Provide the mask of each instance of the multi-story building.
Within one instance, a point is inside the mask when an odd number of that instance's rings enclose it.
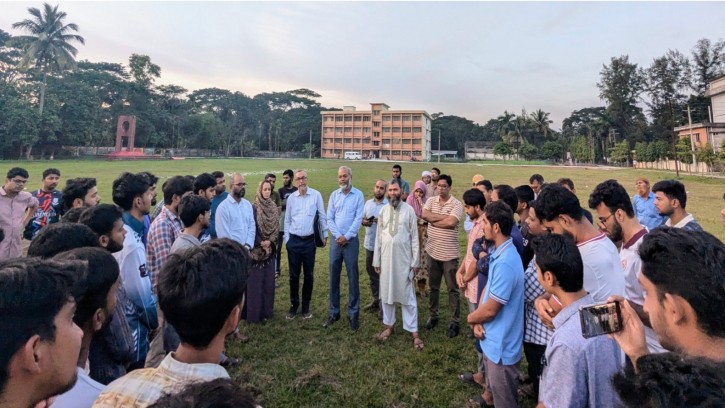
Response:
[[[705,96],[711,98],[711,116],[711,120],[700,123],[694,123],[673,128],[680,138],[682,138],[690,136],[693,148],[701,148],[708,142],[715,152],[720,152],[722,146],[725,141],[725,74],[711,81],[707,90]]]
[[[322,111],[321,158],[342,158],[355,156],[352,152],[359,153],[364,159],[377,158],[399,161],[429,161],[431,156],[431,116],[424,110],[389,110],[389,106],[384,103],[371,103],[371,111],[358,111],[352,106],[345,106],[342,111]]]

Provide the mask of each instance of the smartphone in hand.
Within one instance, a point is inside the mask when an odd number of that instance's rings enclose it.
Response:
[[[616,332],[622,330],[622,319],[620,305],[618,302],[612,302],[608,303],[588,305],[584,306],[580,306],[579,311],[582,334],[584,338],[589,338],[597,336]]]

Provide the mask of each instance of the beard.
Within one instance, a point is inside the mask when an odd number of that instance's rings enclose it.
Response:
[[[621,226],[617,220],[615,219],[611,234],[610,235],[610,239],[615,242],[618,242],[623,240],[623,234]]]
[[[401,202],[400,196],[395,196],[393,197],[389,197],[389,201],[392,206],[397,209]]]
[[[576,242],[575,238],[573,234],[567,230],[563,230],[562,233],[562,235],[571,239],[575,242]]]
[[[380,200],[384,197],[384,193],[379,194],[375,193],[374,196],[376,200]]]
[[[342,190],[348,190],[350,186],[350,183],[340,183],[339,186]]]
[[[109,241],[106,247],[106,250],[112,253],[114,253],[122,250],[123,248],[123,242],[119,244],[112,240],[109,240]]]
[[[658,213],[660,216],[664,216],[668,217],[671,216],[674,212],[671,207],[669,210],[665,210],[662,212],[661,213],[658,209]]]

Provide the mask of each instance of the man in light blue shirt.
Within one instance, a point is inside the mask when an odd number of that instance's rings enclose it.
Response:
[[[611,381],[612,376],[622,368],[621,350],[614,340],[604,335],[587,338],[582,337],[582,325],[579,316],[579,308],[595,303],[594,298],[583,288],[584,268],[581,254],[575,242],[567,236],[556,234],[547,234],[536,237],[533,242],[537,277],[544,290],[560,301],[562,309],[553,319],[555,330],[549,340],[544,357],[539,397],[539,407],[613,407],[619,405]]]
[[[655,206],[655,194],[650,189],[650,183],[648,179],[640,176],[636,181],[637,194],[633,198],[633,204],[636,216],[640,223],[648,228],[649,231],[663,224],[667,218],[666,216],[661,216]]]
[[[368,311],[377,311],[378,319],[382,321],[382,308],[380,307],[379,286],[380,277],[372,265],[373,259],[376,235],[378,216],[379,212],[389,201],[384,197],[387,190],[387,181],[380,179],[376,181],[373,192],[375,196],[369,200],[364,204],[362,224],[365,228],[365,233],[364,246],[366,254],[366,270],[369,277],[373,301],[362,309]]]
[[[357,331],[359,327],[359,272],[358,267],[359,245],[358,232],[363,217],[364,197],[361,191],[352,186],[352,169],[346,166],[341,166],[338,171],[338,184],[340,188],[331,193],[328,205],[327,218],[329,229],[335,242],[331,244],[329,265],[330,273],[330,303],[329,314],[322,327],[328,327],[340,318],[340,278],[343,260],[347,272],[349,289],[348,300],[348,315],[351,331]]]
[[[246,184],[244,176],[238,173],[234,173],[230,180],[230,193],[226,199],[219,204],[216,215],[216,233],[219,238],[229,238],[245,246],[249,251],[254,245],[256,230],[256,225],[251,204],[243,198],[246,191]]]
[[[291,306],[286,317],[289,321],[294,319],[300,306],[299,289],[299,281],[300,273],[304,270],[304,279],[302,291],[302,319],[310,319],[312,315],[310,307],[314,278],[314,269],[316,250],[313,227],[316,214],[319,218],[319,227],[322,232],[323,246],[327,243],[327,223],[323,200],[321,194],[307,185],[307,173],[303,170],[296,170],[294,180],[298,190],[288,196],[284,224],[284,241],[286,245],[290,275],[290,296]]]
[[[483,216],[484,236],[494,243],[495,248],[490,255],[489,274],[485,291],[477,309],[470,313],[467,319],[480,343],[481,348],[485,356],[485,376],[487,390],[482,397],[485,402],[504,407],[518,407],[517,389],[524,328],[524,272],[521,259],[510,237],[514,224],[513,212],[508,205],[501,201],[486,204]]]

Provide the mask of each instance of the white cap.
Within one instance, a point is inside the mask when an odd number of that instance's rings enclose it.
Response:
[[[432,177],[432,175],[430,171],[424,171],[423,170],[421,178],[422,177],[424,177],[428,176]]]

